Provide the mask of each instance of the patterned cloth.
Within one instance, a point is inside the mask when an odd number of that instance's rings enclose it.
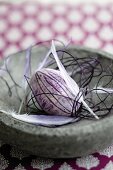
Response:
[[[60,5],[56,4],[52,5],[45,5],[34,3],[10,4],[2,2],[0,5],[0,56],[1,58],[26,47],[39,41],[43,41],[54,38],[67,42],[71,39],[73,43],[77,44],[84,45],[95,48],[100,48],[105,50],[113,54],[113,4],[109,4],[105,6],[101,6],[94,4],[80,4],[75,6],[73,5]],[[113,146],[108,147],[103,151],[81,158],[57,160],[49,159],[43,159],[32,155],[28,155],[24,153],[17,148],[0,142],[0,170],[6,169],[7,170],[34,170],[96,170],[113,170]]]

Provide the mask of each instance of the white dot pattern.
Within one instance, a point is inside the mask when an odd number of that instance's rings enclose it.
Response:
[[[112,52],[113,30],[113,9],[112,5],[106,6],[98,6],[95,4],[86,4],[70,6],[61,4],[44,5],[35,3],[25,3],[22,5],[12,5],[4,4],[0,5],[0,38],[1,42],[0,47],[0,56],[2,57],[9,54],[14,52],[25,48],[32,44],[37,43],[35,42],[49,40],[55,38],[59,39],[66,42],[71,38],[76,45],[84,45],[89,46],[95,48],[103,48],[104,50]]]

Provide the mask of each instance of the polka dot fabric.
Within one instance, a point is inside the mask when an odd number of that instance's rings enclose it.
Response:
[[[95,4],[81,4],[74,6],[56,4],[52,5],[44,5],[35,3],[31,3],[15,4],[2,3],[0,6],[0,57],[6,56],[21,49],[25,48],[32,44],[34,44],[39,41],[43,41],[48,40],[54,38],[67,42],[71,39],[74,44],[79,44],[89,46],[95,48],[99,48],[103,49],[112,53],[113,51],[112,45],[113,41],[113,7],[110,3],[106,6],[99,6]]]
[[[65,5],[55,4],[47,5],[43,5],[39,3],[32,3],[12,4],[2,2],[0,5],[0,57],[2,58],[27,47],[32,44],[42,41],[53,39],[53,38],[61,40],[65,43],[72,39],[72,44],[89,46],[90,47],[102,49],[111,53],[113,53],[113,5],[109,4],[105,6],[101,6],[94,4]],[[0,142],[0,170],[34,170],[84,170],[113,170],[113,146],[111,146],[102,151],[81,158],[69,159],[61,159],[57,160],[49,159],[45,159],[39,158],[35,156],[24,153],[17,148]]]

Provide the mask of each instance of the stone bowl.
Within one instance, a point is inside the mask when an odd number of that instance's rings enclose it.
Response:
[[[82,156],[98,151],[105,148],[113,142],[113,113],[106,117],[97,121],[98,120],[84,120],[71,124],[59,127],[53,128],[39,126],[26,123],[15,119],[10,116],[5,114],[2,111],[0,114],[0,140],[4,141],[4,142],[9,144],[19,146],[17,147],[31,154],[34,154],[41,157],[58,158],[71,158],[75,157]],[[92,49],[84,47],[73,46],[67,49],[71,54],[76,55],[80,57],[94,56],[98,56],[100,58],[101,62],[105,62],[107,64],[113,63],[113,57],[111,54],[97,50]],[[21,76],[24,66],[25,55],[25,51],[21,51],[17,53],[10,56],[12,58],[11,63],[11,67],[13,76],[15,76],[17,81],[20,81],[22,77]],[[2,83],[0,83],[0,104],[1,108],[7,111],[10,109],[17,109],[20,103],[15,99],[15,95],[10,100],[7,95],[7,91]],[[45,48],[41,47],[40,48],[34,47],[32,50],[32,65],[34,69],[36,68],[40,59],[44,56],[46,52]],[[3,61],[1,61],[0,65],[2,65]],[[10,83],[10,80],[7,76],[7,78]]]

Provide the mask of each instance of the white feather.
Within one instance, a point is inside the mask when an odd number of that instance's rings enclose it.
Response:
[[[25,62],[25,66],[24,75],[23,79],[22,84],[25,90],[27,87],[27,83],[25,77],[26,76],[27,77],[31,77],[31,50],[32,46],[30,46],[26,51]]]
[[[49,50],[49,51],[42,62],[39,64],[38,69],[34,72],[36,72],[42,69],[42,67],[43,69],[45,65],[50,54],[51,54],[51,50]]]
[[[70,123],[75,122],[80,118],[76,118],[64,116],[57,116],[41,115],[35,115],[21,114],[23,115],[19,114],[18,114],[14,111],[9,110],[9,111],[0,110],[0,112],[4,113],[9,116],[13,117],[15,119],[28,123],[36,125],[41,125],[50,127],[48,126],[55,126],[64,125]]]
[[[99,93],[111,93],[109,94],[113,93],[113,89],[111,88],[106,88],[99,86],[98,87],[94,87],[92,92]]]
[[[14,114],[13,115],[14,118],[19,120],[22,121],[29,123],[31,123],[37,125],[51,126],[58,125],[62,125],[75,121],[73,120],[78,120],[71,117],[63,116],[57,116],[41,115],[30,115],[24,114],[20,115]]]
[[[77,84],[68,74],[64,67],[59,59],[59,57],[58,57],[54,43],[54,41],[52,41],[52,43],[51,50],[53,55],[55,59],[59,69],[61,73],[62,77],[65,81],[66,83],[73,95],[75,95],[75,98],[79,93],[81,97],[80,97],[79,101],[83,103],[83,104],[90,113],[97,119],[99,119],[99,118],[87,104],[84,100],[82,95],[80,94],[80,90],[78,85]]]
[[[10,57],[9,57],[4,60],[4,64],[0,67],[0,76],[2,76],[5,72],[6,74],[6,67],[9,65]]]

